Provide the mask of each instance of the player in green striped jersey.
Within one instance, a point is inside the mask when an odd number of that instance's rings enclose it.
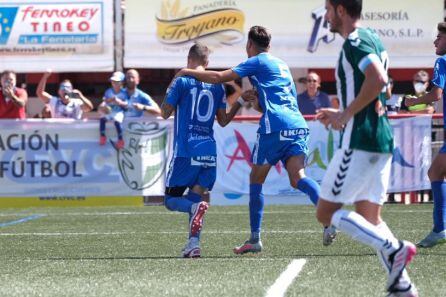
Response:
[[[370,29],[361,28],[359,23],[362,7],[362,0],[326,0],[327,12],[325,18],[330,23],[331,31],[338,33],[345,39],[336,68],[336,78],[338,95],[341,105],[341,110],[327,109],[320,109],[316,117],[325,125],[341,131],[341,148],[337,150],[324,176],[321,187],[321,196],[317,208],[317,218],[325,226],[331,224],[354,239],[375,249],[388,275],[388,279],[386,288],[390,296],[417,296],[417,290],[410,280],[405,267],[416,253],[416,248],[412,243],[397,240],[380,216],[381,209],[386,197],[393,149],[393,138],[391,128],[385,112],[385,102],[384,93],[387,81],[388,55],[378,36]],[[355,211],[341,209],[344,204],[354,204]]]

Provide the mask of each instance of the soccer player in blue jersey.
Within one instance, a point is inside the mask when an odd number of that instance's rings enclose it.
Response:
[[[305,160],[308,152],[307,144],[309,131],[307,124],[299,111],[296,98],[297,94],[294,82],[288,66],[281,60],[268,53],[270,46],[271,36],[267,29],[261,26],[255,26],[250,29],[246,46],[248,59],[234,68],[222,71],[211,71],[184,69],[177,75],[189,75],[195,77],[199,80],[210,83],[219,83],[233,80],[248,76],[258,95],[258,101],[263,113],[258,131],[257,141],[253,149],[252,158],[253,167],[250,176],[250,199],[249,204],[251,236],[244,244],[235,248],[234,253],[239,254],[260,252],[262,248],[260,235],[264,204],[264,198],[262,192],[262,186],[270,170],[278,161],[282,161],[289,175],[291,186],[300,190],[308,195],[313,203],[317,204],[319,193],[319,186],[316,181],[305,176],[304,169]]]
[[[203,222],[203,218],[208,208],[208,204],[202,200],[202,196],[213,187],[216,177],[216,145],[213,134],[213,127],[215,116],[220,126],[226,126],[233,118],[243,103],[243,99],[239,98],[227,114],[226,109],[226,96],[224,86],[220,84],[210,84],[199,81],[192,77],[183,76],[175,78],[169,88],[161,108],[161,115],[166,120],[175,110],[174,129],[173,155],[167,176],[165,195],[165,207],[172,211],[184,212],[189,214],[190,233],[188,242],[183,250],[183,257],[190,258],[201,257],[199,237]],[[208,63],[209,50],[205,45],[195,44],[190,49],[187,61],[187,67],[193,69],[204,70]],[[188,192],[184,197],[183,194],[188,187]]]
[[[446,172],[446,144],[444,144],[439,153],[435,158],[428,172],[428,175],[431,182],[431,186],[434,200],[433,215],[433,230],[423,239],[417,245],[424,248],[431,247],[441,243],[446,243],[446,184],[445,180]],[[434,73],[432,82],[433,86],[432,90],[419,98],[410,97],[405,99],[406,106],[411,106],[419,104],[428,104],[439,100],[443,97],[443,110],[445,126],[444,127],[446,130],[446,95],[444,92],[446,85],[446,22],[438,23],[438,34],[434,43],[436,50],[436,54],[442,56],[436,60],[434,68]]]

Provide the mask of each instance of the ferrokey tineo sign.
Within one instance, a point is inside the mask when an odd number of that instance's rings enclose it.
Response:
[[[137,190],[141,190],[146,189],[153,185],[163,175],[168,157],[168,150],[167,145],[168,135],[168,131],[166,127],[160,127],[158,123],[154,122],[130,122],[124,135],[125,147],[118,151],[118,165],[123,179],[130,189]]]

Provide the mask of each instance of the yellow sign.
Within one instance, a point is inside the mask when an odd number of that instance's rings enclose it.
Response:
[[[240,10],[233,8],[221,8],[207,11],[194,15],[187,16],[189,8],[179,9],[180,2],[176,1],[173,7],[168,7],[171,9],[166,9],[166,2],[163,3],[160,17],[157,17],[157,36],[161,42],[169,44],[177,44],[192,41],[197,39],[215,34],[217,39],[224,44],[231,44],[240,40],[243,35],[243,31],[245,20],[244,13]],[[238,36],[222,34],[216,34],[225,32],[236,32]]]

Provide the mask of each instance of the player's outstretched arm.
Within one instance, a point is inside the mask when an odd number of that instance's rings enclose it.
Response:
[[[239,96],[239,98],[232,106],[228,113],[225,108],[221,108],[217,110],[217,120],[220,126],[224,127],[231,122],[232,119],[234,118],[238,111],[242,106],[244,102]]]
[[[191,76],[203,82],[210,83],[214,84],[227,82],[241,78],[231,69],[229,69],[222,71],[199,70],[186,68],[181,70],[177,73],[176,77],[181,76]]]
[[[437,86],[434,86],[431,91],[417,98],[418,97],[410,96],[406,96],[405,99],[405,105],[407,106],[411,106],[421,104],[428,104],[441,100],[443,93],[443,89]]]

